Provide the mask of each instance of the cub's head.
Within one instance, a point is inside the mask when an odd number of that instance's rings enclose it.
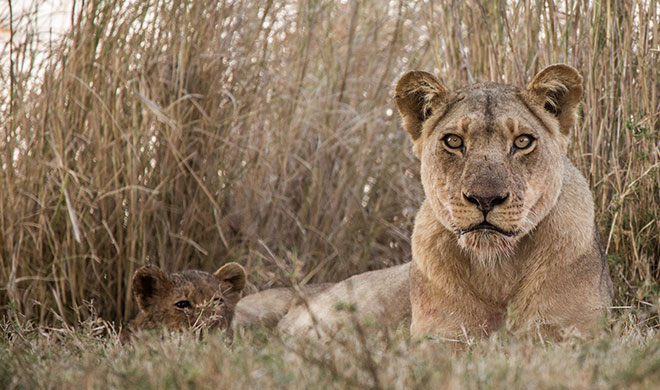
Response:
[[[137,301],[140,311],[136,319],[133,323],[134,330],[152,328],[163,326],[171,330],[190,329],[205,329],[219,328],[223,330],[230,330],[230,326],[240,294],[246,284],[246,273],[242,266],[233,262],[224,265],[213,274],[197,270],[189,270],[167,274],[156,266],[152,265],[143,266],[136,271],[133,277],[133,293]]]
[[[415,152],[421,160],[421,177],[426,196],[437,219],[456,236],[459,246],[472,256],[487,262],[501,260],[512,254],[519,239],[536,226],[549,212],[556,202],[562,186],[563,157],[568,141],[569,132],[575,121],[575,111],[582,94],[581,77],[574,68],[563,64],[550,66],[541,71],[526,88],[495,84],[478,84],[451,91],[431,74],[419,71],[408,72],[398,81],[395,91],[395,100],[406,130],[413,140]]]

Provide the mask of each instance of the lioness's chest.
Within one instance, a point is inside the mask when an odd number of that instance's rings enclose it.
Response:
[[[509,300],[514,296],[521,283],[523,275],[519,268],[519,261],[512,261],[507,264],[486,265],[482,264],[470,266],[467,272],[467,277],[466,281],[471,289],[481,298],[485,301],[499,305],[506,306]]]

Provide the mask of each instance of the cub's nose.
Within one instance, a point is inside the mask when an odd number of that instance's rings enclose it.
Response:
[[[504,195],[486,196],[481,196],[473,194],[467,193],[463,193],[464,198],[469,202],[475,204],[479,210],[486,214],[494,208],[494,207],[503,203],[508,199],[509,195],[508,193]]]

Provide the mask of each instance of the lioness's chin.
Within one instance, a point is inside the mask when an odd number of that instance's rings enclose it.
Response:
[[[459,246],[470,255],[470,257],[484,264],[491,265],[509,259],[513,254],[518,240],[517,236],[510,236],[499,233],[495,231],[487,230],[479,230],[459,235],[458,241]]]

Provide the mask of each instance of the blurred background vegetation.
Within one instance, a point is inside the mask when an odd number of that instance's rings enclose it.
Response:
[[[657,322],[660,270],[660,18],[657,0],[552,1],[457,0],[408,2],[403,0],[343,1],[335,0],[201,1],[150,0],[122,1],[95,0],[71,4],[71,29],[60,38],[39,46],[36,21],[27,14],[10,20],[6,1],[0,8],[0,25],[13,32],[0,46],[0,313],[23,316],[40,324],[85,320],[94,309],[106,320],[124,321],[136,310],[129,288],[130,277],[137,267],[152,262],[170,271],[193,267],[212,271],[226,261],[239,261],[250,271],[249,291],[290,284],[340,280],[353,274],[409,261],[412,221],[423,196],[415,157],[392,100],[392,85],[404,71],[418,69],[437,73],[450,88],[484,80],[525,86],[539,69],[560,61],[576,67],[584,77],[585,94],[568,153],[593,188],[599,227],[615,281],[616,305],[635,309],[636,322]]]

